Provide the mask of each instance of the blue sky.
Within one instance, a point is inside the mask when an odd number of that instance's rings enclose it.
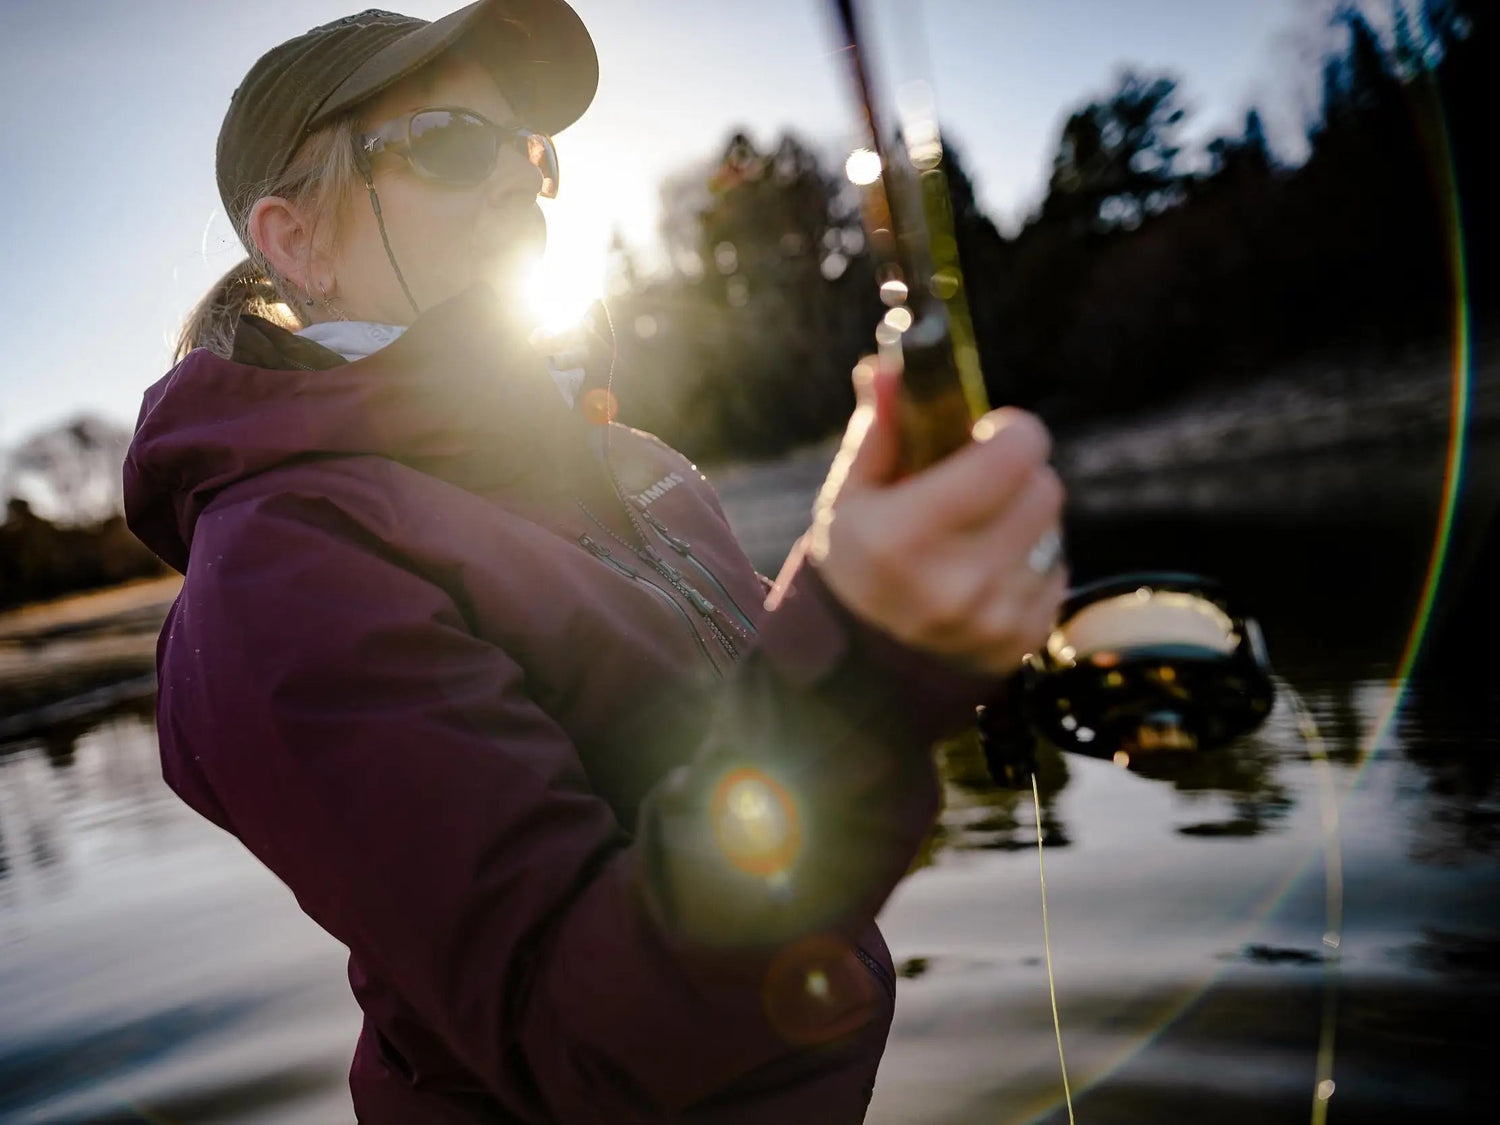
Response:
[[[231,92],[260,52],[316,24],[359,10],[347,0],[134,0],[0,0],[0,252],[6,355],[0,370],[0,447],[82,409],[132,422],[142,391],[168,367],[170,338],[190,305],[241,255],[219,207],[213,174],[214,140]],[[1275,137],[1293,135],[1317,71],[1307,52],[1327,4],[1306,0],[879,0],[880,28],[920,28],[885,38],[888,77],[927,72],[936,89],[940,113],[992,214],[1010,226],[1038,200],[1061,119],[1083,96],[1104,91],[1124,63],[1178,73],[1200,135],[1235,126],[1251,102],[1267,106]],[[590,114],[560,137],[565,191],[549,215],[558,258],[592,270],[610,230],[618,226],[634,245],[654,246],[660,178],[713,153],[736,123],[767,141],[788,125],[831,149],[853,143],[852,119],[821,0],[574,0],[600,51],[602,84]],[[457,0],[381,0],[411,14],[432,19],[457,6]]]

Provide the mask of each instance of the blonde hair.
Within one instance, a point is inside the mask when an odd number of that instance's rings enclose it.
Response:
[[[312,214],[314,226],[332,219],[336,225],[340,208],[364,182],[355,159],[356,118],[352,114],[327,124],[305,138],[283,173],[263,183],[246,187],[234,201],[235,230],[249,255],[223,275],[188,314],[177,340],[174,359],[178,363],[192,350],[202,347],[226,358],[231,354],[236,328],[242,314],[258,315],[292,331],[307,326],[298,312],[304,296],[276,272],[249,236],[246,224],[255,201],[270,196],[283,197]]]

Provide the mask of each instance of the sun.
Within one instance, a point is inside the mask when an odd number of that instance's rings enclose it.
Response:
[[[544,332],[555,334],[576,324],[603,294],[608,224],[601,202],[585,195],[587,180],[580,177],[564,188],[574,194],[541,202],[547,217],[548,237],[546,251],[530,272],[523,293],[530,313]]]
[[[543,332],[550,335],[564,331],[579,321],[602,295],[602,252],[593,252],[589,247],[578,247],[567,253],[557,253],[550,246],[543,258],[533,266],[525,283],[523,294],[529,312]]]

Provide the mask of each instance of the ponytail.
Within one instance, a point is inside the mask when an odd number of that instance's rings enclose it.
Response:
[[[179,362],[195,348],[204,348],[229,359],[239,319],[244,313],[259,316],[293,332],[306,326],[293,309],[299,303],[294,289],[272,272],[241,224],[236,223],[236,232],[251,254],[218,280],[187,316],[176,343],[174,362]],[[339,207],[352,196],[361,181],[354,155],[355,119],[351,113],[320,128],[305,140],[286,169],[271,180],[246,191],[246,198],[252,201],[267,196],[280,196],[309,207],[317,220],[334,222],[336,234]]]
[[[230,358],[239,318],[245,314],[256,315],[293,331],[303,327],[283,300],[266,271],[248,256],[221,277],[188,315],[176,343],[174,362],[181,362],[193,349],[206,348],[224,358]]]

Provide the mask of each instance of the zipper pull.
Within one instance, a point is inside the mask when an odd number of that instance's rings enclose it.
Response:
[[[675,586],[680,584],[686,585],[681,573],[663,558],[653,547],[648,544],[641,549],[639,554],[650,566]]]
[[[579,544],[593,556],[608,563],[620,571],[633,578],[640,578],[639,572],[632,567],[618,559],[614,558],[609,548],[595,540],[587,534],[583,534],[578,537]]]
[[[643,559],[649,567],[674,586],[682,580],[682,576],[675,571],[669,563],[663,558],[648,544],[635,552]]]
[[[686,557],[691,555],[691,544],[687,541],[673,535],[659,518],[652,513],[649,508],[642,508],[642,514],[647,521],[677,553]]]
[[[654,549],[648,546],[644,549],[643,556],[645,560],[687,598],[697,611],[706,617],[716,616],[719,612],[716,605],[683,578],[681,573],[664,560]]]
[[[690,585],[684,582],[683,591],[698,612],[706,617],[716,616],[716,607],[706,597]]]

